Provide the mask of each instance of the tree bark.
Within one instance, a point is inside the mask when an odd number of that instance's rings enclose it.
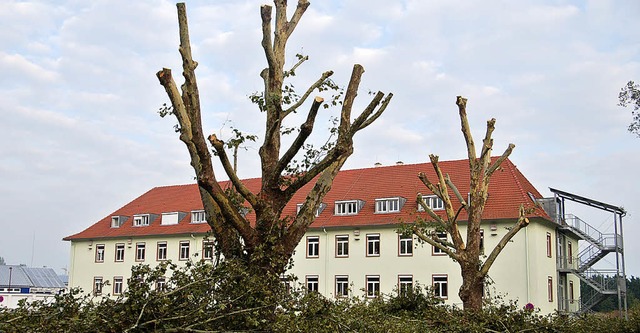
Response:
[[[477,311],[482,310],[484,281],[492,265],[505,246],[519,230],[527,226],[529,221],[525,215],[530,212],[521,204],[518,220],[508,233],[504,235],[483,264],[480,258],[480,244],[481,240],[480,227],[488,193],[489,182],[492,175],[508,157],[515,146],[511,143],[501,156],[491,163],[491,153],[493,146],[492,134],[495,128],[495,119],[487,120],[487,128],[479,158],[476,154],[476,149],[467,117],[467,100],[459,95],[456,100],[460,118],[462,132],[466,143],[470,174],[470,198],[468,203],[463,197],[447,175],[441,170],[438,161],[438,156],[430,155],[431,162],[438,179],[436,183],[432,183],[423,172],[417,175],[426,187],[443,201],[446,217],[442,218],[433,211],[422,199],[422,195],[418,193],[417,202],[427,213],[439,227],[447,231],[452,240],[451,244],[441,241],[434,232],[429,232],[430,227],[425,223],[413,226],[413,232],[419,239],[440,249],[459,264],[463,281],[458,294],[462,301],[464,310]],[[467,213],[467,229],[466,240],[463,239],[458,226],[458,215],[464,209]],[[460,207],[456,210],[453,205],[449,190],[453,191],[454,196],[460,203]]]

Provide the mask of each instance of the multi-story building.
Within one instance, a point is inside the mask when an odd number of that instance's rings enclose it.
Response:
[[[421,244],[413,237],[403,237],[398,232],[400,224],[427,217],[416,202],[419,193],[435,212],[444,213],[442,202],[423,185],[416,175],[421,171],[434,180],[435,175],[430,164],[398,165],[341,171],[317,212],[317,217],[299,244],[293,257],[292,273],[308,288],[329,297],[341,297],[355,294],[370,297],[419,284],[432,287],[436,294],[450,304],[462,304],[457,294],[462,281],[458,265],[445,254],[427,244]],[[578,226],[565,223],[564,210],[559,215],[555,199],[544,199],[510,160],[506,160],[501,169],[492,176],[482,223],[482,247],[487,255],[518,218],[520,204],[534,208],[529,226],[518,233],[503,251],[490,270],[486,295],[504,295],[522,304],[531,303],[546,314],[557,310],[573,312],[580,309],[580,281],[583,270],[578,257],[579,240],[586,238]],[[81,232],[64,239],[71,242],[70,286],[78,287],[98,293],[116,295],[124,291],[132,264],[146,263],[153,265],[165,260],[184,262],[190,259],[212,259],[213,253],[212,242],[204,237],[209,229],[196,184],[154,188]],[[441,169],[449,175],[462,194],[469,191],[469,169],[467,160],[440,162]],[[293,197],[284,214],[295,215],[310,187],[306,187]],[[260,179],[248,179],[243,182],[250,190],[259,191]],[[461,232],[465,235],[465,211],[460,214]],[[109,290],[102,290],[104,280],[112,281]]]

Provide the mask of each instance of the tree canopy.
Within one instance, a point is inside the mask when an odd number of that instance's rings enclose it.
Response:
[[[632,114],[632,120],[628,128],[628,131],[634,134],[640,139],[640,86],[633,81],[629,81],[626,86],[622,88],[619,94],[619,106],[626,107],[630,105],[633,107]]]

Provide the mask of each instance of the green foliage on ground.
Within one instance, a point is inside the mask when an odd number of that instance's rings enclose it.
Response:
[[[467,312],[445,305],[428,290],[419,286],[402,294],[384,295],[374,299],[357,298],[328,299],[317,293],[306,293],[298,289],[289,290],[279,281],[266,281],[265,277],[257,278],[248,268],[233,262],[225,262],[216,266],[203,262],[195,262],[181,268],[168,262],[154,268],[143,265],[134,267],[125,292],[117,298],[86,295],[76,288],[47,302],[37,301],[31,304],[21,303],[17,309],[0,308],[0,332],[207,332],[238,331],[297,332],[606,332],[640,332],[640,308],[631,309],[628,322],[613,315],[594,314],[582,316],[542,315],[524,309],[520,304],[496,302],[488,304],[482,312]],[[157,288],[157,283],[164,278],[166,282],[164,288]],[[106,285],[103,290],[111,289]]]

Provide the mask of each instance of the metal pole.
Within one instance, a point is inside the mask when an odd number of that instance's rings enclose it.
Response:
[[[12,268],[10,265],[9,270],[9,275],[8,290],[9,294],[11,292],[11,288],[12,272]]]
[[[622,272],[623,282],[625,286],[625,293],[623,299],[624,316],[625,320],[628,320],[628,305],[627,301],[626,282],[626,273],[624,255],[624,240],[623,233],[622,218],[622,214],[619,214],[620,234],[620,238],[621,242],[620,247],[620,253],[622,264]]]
[[[619,317],[623,318],[622,303],[621,285],[620,266],[619,248],[618,245],[618,214],[614,213],[614,241],[616,261],[616,282],[618,302]]]

